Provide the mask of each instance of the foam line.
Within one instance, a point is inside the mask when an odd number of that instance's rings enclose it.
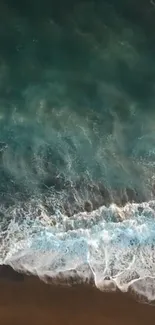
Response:
[[[49,225],[47,216],[42,217],[42,220],[38,218],[32,222],[30,217],[19,224],[12,220],[3,239],[3,244],[1,250],[1,264],[8,264],[16,270],[36,274],[44,280],[47,276],[53,278],[61,273],[65,276],[75,270],[78,275],[87,280],[91,273],[94,277],[95,285],[102,290],[112,290],[116,287],[123,291],[127,291],[130,285],[136,290],[150,299],[155,299],[154,293],[150,293],[150,282],[154,281],[155,273],[155,202],[151,201],[140,204],[128,204],[124,207],[120,208],[113,204],[108,208],[103,206],[97,210],[90,213],[81,213],[69,218],[58,213],[57,216],[53,216],[55,221],[54,225]],[[121,215],[121,221],[117,222],[117,214]],[[142,284],[141,290],[139,288],[141,282]],[[82,273],[79,272],[83,266]],[[146,288],[149,287],[149,294]],[[146,287],[142,280],[146,282]]]

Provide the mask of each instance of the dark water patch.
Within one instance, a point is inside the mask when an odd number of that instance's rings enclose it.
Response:
[[[17,203],[17,198],[22,201],[33,198],[54,196],[57,202],[63,197],[63,208],[69,216],[79,211],[89,211],[94,210],[103,205],[109,205],[114,202],[119,205],[124,205],[128,202],[141,202],[154,198],[153,186],[154,182],[154,82],[155,78],[154,59],[154,28],[151,29],[154,15],[153,4],[144,1],[140,4],[132,1],[66,1],[60,5],[60,1],[33,1],[22,4],[18,1],[8,1],[0,3],[0,14],[1,18],[0,39],[1,44],[0,57],[0,158],[0,197],[8,206]],[[48,211],[55,211],[52,204]]]

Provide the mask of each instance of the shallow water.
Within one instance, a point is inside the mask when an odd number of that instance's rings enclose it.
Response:
[[[0,3],[0,40],[1,44],[0,55],[0,191],[1,263],[9,264],[18,270],[27,271],[37,274],[42,278],[77,269],[77,274],[86,281],[93,275],[97,287],[106,291],[110,280],[122,290],[127,290],[131,283],[135,290],[147,296],[149,300],[154,300],[154,243],[155,239],[154,208],[155,127],[154,92],[155,70],[154,66],[155,36],[153,26],[155,17],[155,5],[144,1],[139,4],[132,1],[114,1],[67,1],[63,4],[58,1],[30,2],[24,3],[7,1]],[[145,278],[145,284],[141,284],[141,278]]]

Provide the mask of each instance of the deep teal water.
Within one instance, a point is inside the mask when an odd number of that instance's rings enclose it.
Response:
[[[13,254],[9,245],[23,247],[19,240],[26,240],[28,247],[34,248],[40,239],[45,250],[48,234],[29,244],[29,237],[38,230],[37,237],[40,232],[40,219],[44,221],[44,228],[53,225],[50,245],[60,250],[57,240],[62,230],[63,236],[62,246],[69,230],[74,231],[70,248],[74,244],[74,236],[80,239],[74,252],[80,251],[81,240],[89,247],[89,236],[80,234],[76,221],[77,212],[92,211],[92,218],[87,228],[84,220],[80,229],[92,228],[91,236],[96,236],[93,219],[101,242],[107,230],[110,239],[111,229],[113,233],[117,220],[116,239],[122,238],[124,232],[129,247],[128,234],[133,232],[134,239],[141,245],[142,238],[148,240],[150,231],[154,239],[154,222],[148,220],[148,215],[154,218],[154,209],[146,203],[154,200],[155,136],[155,7],[154,1],[100,1],[28,1],[24,2],[7,0],[0,3],[0,206],[2,241],[2,262]],[[113,203],[122,206],[130,202],[131,211],[125,210],[125,218],[135,219],[136,225],[119,225],[124,210],[108,207]],[[75,217],[75,221],[65,227],[65,216]],[[138,232],[141,227],[141,213],[143,213],[144,234],[140,237]],[[104,276],[110,276],[109,270],[107,266]],[[10,233],[10,244],[5,240]],[[135,207],[134,202],[144,203]],[[108,223],[101,226],[103,219]],[[101,248],[103,243],[97,242]],[[113,242],[111,248],[117,243]],[[99,206],[103,211],[98,211]]]
[[[22,192],[30,194],[41,192],[51,186],[57,189],[79,181],[85,179],[85,183],[102,183],[107,189],[133,189],[137,192],[138,200],[150,198],[152,188],[154,168],[154,82],[155,78],[154,57],[154,31],[152,27],[155,10],[153,4],[143,1],[140,6],[129,1],[64,1],[27,2],[24,4],[17,1],[9,1],[1,4],[0,65],[0,96],[1,128],[0,139],[2,143],[1,156],[1,179],[0,194]],[[59,182],[55,179],[59,174]]]

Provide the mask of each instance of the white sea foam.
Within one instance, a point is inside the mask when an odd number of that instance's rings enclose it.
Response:
[[[69,275],[75,270],[77,276],[85,281],[93,275],[96,286],[102,290],[113,290],[117,287],[122,291],[127,291],[132,284],[133,289],[150,300],[155,300],[155,202],[151,201],[140,204],[128,204],[124,207],[120,208],[113,204],[108,208],[104,206],[90,213],[80,213],[69,218],[59,213],[57,215],[49,217],[44,213],[40,216],[35,218],[27,215],[26,219],[19,223],[13,218],[6,231],[1,233],[1,248],[0,252],[1,260],[1,264],[6,264],[10,265],[16,270],[36,274],[44,280],[48,277],[53,278],[60,274]]]

